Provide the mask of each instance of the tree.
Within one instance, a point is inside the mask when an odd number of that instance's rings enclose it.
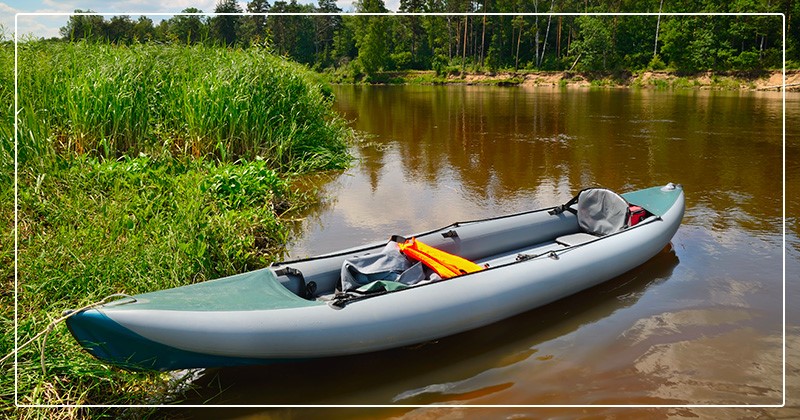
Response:
[[[213,17],[210,22],[211,28],[211,35],[216,41],[226,46],[232,46],[237,42],[241,23],[241,16],[233,15],[219,15]],[[215,7],[214,13],[220,14],[231,13],[243,13],[242,9],[235,0],[220,0]]]
[[[541,67],[546,49],[547,44],[550,31],[551,21],[552,15],[548,17],[548,21],[545,33],[545,37],[542,46],[541,54],[539,54],[538,49],[538,30],[537,33],[537,39],[536,43],[537,49],[537,59],[536,66],[537,68]],[[549,12],[553,11],[555,1],[551,0]]]
[[[355,28],[358,24],[354,17],[348,16],[343,16],[342,23],[334,35],[333,46],[333,57],[336,66],[345,65],[356,58],[358,54],[358,50],[356,46],[355,37]]]
[[[395,49],[402,48],[402,51],[408,51],[410,54],[410,66],[416,68],[422,68],[430,65],[431,52],[428,46],[428,35],[423,23],[423,17],[413,15],[411,16],[401,16],[397,18],[400,22],[398,26],[398,40]],[[424,0],[400,0],[399,12],[414,13],[426,12],[427,8]]]
[[[422,18],[422,24],[423,32],[426,36],[424,42],[420,42],[420,48],[424,48],[428,51],[424,51],[428,57],[426,61],[430,61],[430,65],[439,75],[449,61],[449,40],[446,38],[448,34],[446,19],[441,16],[426,16]],[[443,12],[442,5],[434,1],[430,1],[426,6],[426,12]]]
[[[615,55],[621,60],[619,64],[624,68],[630,70],[639,70],[647,68],[657,69],[663,64],[659,58],[654,59],[653,51],[655,36],[655,27],[660,25],[658,17],[648,16],[627,16],[623,19],[620,19],[615,36],[615,43],[617,52]]]
[[[127,44],[133,40],[134,34],[134,23],[129,16],[113,16],[106,26],[106,37],[109,42]]]
[[[662,46],[662,52],[665,58],[676,69],[683,72],[695,72],[715,69],[722,70],[729,68],[732,57],[736,54],[726,36],[731,22],[724,17],[714,16],[674,16],[662,21],[663,31],[661,32]]]
[[[281,13],[309,13],[314,11],[313,6],[298,4],[296,0],[290,2],[280,1],[275,2],[271,8],[272,13],[267,20],[267,25],[274,51],[281,55],[287,55],[302,63],[310,64],[314,62],[315,41],[314,26],[312,17],[305,15],[281,15]]]
[[[356,28],[355,37],[358,50],[358,59],[363,67],[365,72],[369,75],[385,69],[389,63],[390,40],[388,36],[392,33],[390,25],[392,21],[384,16],[357,16],[359,24]],[[383,0],[359,0],[354,3],[357,12],[370,13],[388,13]]]
[[[247,3],[246,10],[250,15],[243,17],[240,30],[241,40],[246,44],[260,43],[268,39],[267,26],[267,14],[270,10],[270,3],[266,0],[253,0]]]
[[[208,35],[208,25],[206,16],[198,15],[202,10],[194,8],[186,8],[180,12],[194,15],[188,15],[184,14],[175,16],[167,20],[165,37],[170,40],[181,43],[192,44],[205,40]]]
[[[364,69],[367,74],[373,74],[386,68],[389,62],[388,46],[388,42],[387,32],[382,28],[384,19],[383,17],[371,17],[368,21],[366,27],[361,30],[356,39],[356,45],[358,49],[358,58]]]
[[[488,48],[486,58],[486,64],[492,69],[497,69],[509,65],[513,54],[512,48],[514,35],[510,30],[512,26],[512,19],[508,16],[496,16],[491,22],[489,26],[490,31]]]
[[[591,16],[585,15],[577,18],[576,21],[579,26],[580,38],[572,43],[572,52],[573,56],[580,56],[580,62],[585,70],[606,70],[615,64],[615,45],[613,44],[611,28],[606,17]]]
[[[778,43],[769,41],[780,39],[780,18],[772,16],[735,16],[727,28],[727,38],[733,50],[734,57],[730,61],[734,67],[745,70],[753,70],[761,68],[766,65],[771,66],[780,66]],[[778,4],[770,0],[765,1],[753,0],[735,0],[730,6],[730,11],[735,12],[753,11],[758,12],[779,12]],[[791,44],[787,35],[787,51]]]
[[[342,17],[334,15],[321,15],[313,17],[314,29],[315,63],[324,68],[333,64],[334,34],[338,31],[342,24]],[[339,13],[342,11],[336,4],[334,0],[319,0],[316,11],[322,13]]]
[[[800,66],[800,1],[794,0],[783,0],[781,10],[786,16],[786,57],[788,65],[794,65],[795,68]]]
[[[149,18],[145,16],[140,16],[134,25],[133,30],[133,40],[137,42],[147,42],[152,41],[155,37],[155,29],[153,25],[153,21]]]
[[[60,33],[64,39],[71,40],[89,39],[90,40],[98,40],[104,38],[104,27],[105,23],[103,17],[99,15],[87,14],[89,15],[78,14],[70,16],[66,26],[60,28]],[[91,10],[84,11],[76,8],[75,13],[95,13]]]
[[[660,0],[659,7],[658,16],[656,25],[655,36],[653,55],[653,59],[657,57],[658,45],[658,37],[661,18],[661,14],[663,7],[663,0]]]
[[[486,37],[487,21],[487,17],[485,14],[482,19],[481,39],[479,50],[479,66],[482,68],[484,65],[485,49],[486,45],[485,43]],[[487,0],[483,0],[483,3],[480,11],[487,12]]]
[[[717,38],[713,30],[702,25],[693,32],[693,37],[688,46],[688,57],[692,67],[691,70],[697,71],[710,70],[715,68],[719,64],[726,64],[720,58],[727,58],[728,54],[725,48],[720,48]]]
[[[70,17],[61,31],[62,38],[123,43],[162,40],[184,43],[204,42],[211,39],[221,45],[270,45],[275,52],[320,69],[353,62],[352,74],[397,69],[433,69],[439,72],[459,63],[464,71],[471,62],[477,70],[486,64],[493,69],[533,67],[551,70],[579,69],[597,71],[620,69],[671,68],[686,72],[709,70],[756,70],[781,66],[782,31],[786,31],[786,58],[790,68],[800,63],[800,0],[641,0],[590,1],[584,0],[398,0],[401,12],[466,12],[501,13],[493,16],[339,16],[338,0],[318,0],[318,7],[299,3],[309,0],[280,0],[271,5],[269,0],[247,0],[247,16],[176,16],[153,27],[153,22],[144,16],[133,22],[129,16],[116,16],[107,20],[91,11]],[[598,16],[518,17],[522,12],[662,12],[657,16]],[[668,15],[673,12],[784,12],[787,27],[781,27],[781,17],[745,15],[689,16]],[[356,0],[354,11],[386,13],[385,0]],[[219,0],[214,11],[221,14],[242,12],[236,0]],[[280,15],[287,12],[312,14],[303,16]],[[202,13],[199,9],[189,8],[186,13]]]

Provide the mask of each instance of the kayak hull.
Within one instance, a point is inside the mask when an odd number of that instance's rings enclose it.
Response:
[[[656,187],[622,195],[630,202],[647,208],[652,215],[636,226],[571,247],[557,243],[556,238],[577,232],[577,218],[570,212],[552,215],[546,209],[478,221],[458,223],[414,236],[430,245],[490,267],[451,279],[333,304],[325,297],[305,299],[300,296],[304,284],[315,283],[320,294],[332,293],[344,259],[379,251],[385,242],[298,261],[288,261],[264,269],[184,287],[134,296],[76,314],[67,320],[71,332],[86,350],[100,359],[125,368],[156,370],[262,364],[301,359],[359,354],[416,344],[481,327],[544,305],[612,279],[646,262],[663,249],[677,231],[684,213],[684,196],[681,187],[665,188]]]

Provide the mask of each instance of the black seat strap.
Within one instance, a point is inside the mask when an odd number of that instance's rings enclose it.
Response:
[[[566,203],[559,205],[548,211],[548,214],[553,215],[561,214],[565,211],[568,211],[574,214],[577,214],[577,210],[573,209],[572,206],[578,202],[579,197],[582,192],[588,190],[586,189],[582,190],[576,195]]]
[[[399,235],[393,235],[390,237],[390,241],[391,241],[399,243],[403,243],[407,241],[407,238],[403,236]]]

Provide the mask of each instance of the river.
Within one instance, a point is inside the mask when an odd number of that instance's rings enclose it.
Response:
[[[210,370],[200,374],[198,394],[185,402],[229,405],[340,404],[363,405],[667,405],[671,408],[421,408],[411,407],[323,412],[260,408],[230,409],[229,417],[261,418],[319,414],[328,417],[457,417],[574,416],[658,417],[800,416],[800,403],[789,398],[790,408],[690,408],[683,405],[780,405],[783,400],[783,258],[787,272],[787,388],[790,395],[799,393],[800,292],[796,286],[800,257],[798,199],[786,200],[787,219],[782,218],[784,161],[786,165],[786,198],[800,195],[800,94],[786,95],[786,145],[782,134],[783,106],[781,93],[618,89],[510,88],[479,86],[338,86],[336,107],[364,137],[352,149],[358,160],[350,170],[310,180],[323,190],[324,203],[308,212],[288,250],[292,257],[304,257],[468,220],[538,208],[566,201],[583,187],[598,185],[622,192],[672,182],[683,184],[687,202],[686,216],[669,249],[633,271],[597,287],[497,324],[422,345],[368,355],[257,368]],[[219,416],[222,412],[197,410],[197,416]]]

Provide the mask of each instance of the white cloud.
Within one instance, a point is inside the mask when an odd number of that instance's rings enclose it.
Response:
[[[388,0],[386,1],[385,2],[385,6],[388,10],[396,12],[399,8],[400,0]]]
[[[18,25],[17,29],[21,37],[28,35],[45,38],[60,37],[59,29],[67,23],[67,16],[25,16],[19,16],[17,21]]]
[[[53,0],[42,0],[42,4],[47,8],[53,11],[63,11],[70,12],[77,8],[73,3]]]
[[[13,15],[19,12],[18,10],[4,3],[0,3],[0,12],[4,17],[7,15],[11,15],[13,18]]]
[[[2,25],[2,29],[0,29],[0,39],[10,38],[14,30],[14,15],[20,11],[4,3],[0,3],[0,25]]]

